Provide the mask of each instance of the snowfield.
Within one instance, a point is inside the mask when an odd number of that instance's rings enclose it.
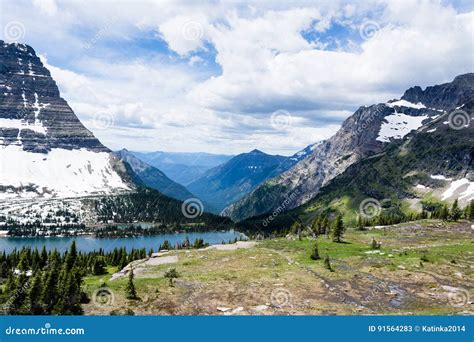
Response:
[[[405,100],[398,100],[398,101],[386,103],[387,106],[393,108],[396,106],[403,107],[413,108],[417,109],[421,109],[426,108],[425,105],[424,105],[420,102],[416,104],[410,102]]]
[[[394,112],[396,113],[389,115],[385,117],[384,121],[381,126],[378,136],[376,140],[383,142],[389,142],[393,139],[401,139],[413,130],[415,130],[422,126],[422,122],[428,118],[428,116],[412,116],[401,113]]]
[[[93,152],[86,149],[73,150],[59,149],[53,149],[47,154],[26,152],[19,146],[10,145],[0,148],[0,185],[10,187],[6,192],[0,192],[0,199],[25,198],[40,196],[47,198],[62,198],[114,193],[131,190],[112,166],[110,153],[104,152]],[[15,192],[11,187],[16,188]],[[28,189],[24,187],[33,187]]]
[[[442,196],[442,200],[453,199],[457,198],[464,201],[469,202],[474,199],[474,182],[470,182],[466,177],[461,179],[457,180],[451,182],[448,189],[444,192]]]

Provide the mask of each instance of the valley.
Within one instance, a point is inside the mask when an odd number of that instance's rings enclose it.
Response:
[[[250,145],[243,154],[192,153],[111,151],[86,128],[60,94],[58,84],[31,46],[0,41],[0,182],[0,301],[6,314],[101,315],[387,315],[473,314],[474,262],[473,225],[474,205],[473,156],[474,73],[458,74],[451,82],[426,87],[412,86],[399,98],[360,107],[345,119],[335,135],[297,148],[301,150],[288,156],[265,153]]]
[[[102,294],[96,300],[84,305],[85,314],[96,315],[120,314],[155,315],[358,315],[362,314],[417,315],[472,315],[474,311],[473,301],[474,293],[474,244],[472,222],[445,222],[434,220],[425,220],[390,226],[373,228],[364,232],[349,228],[341,244],[321,236],[316,239],[305,236],[300,242],[295,235],[258,241],[253,245],[238,245],[233,248],[209,248],[198,250],[185,250],[165,252],[154,258],[143,267],[139,266],[143,261],[135,262],[135,285],[140,300],[127,300],[124,295],[128,277],[112,279],[117,268],[109,266],[105,275],[84,277],[84,287],[92,297],[98,291]],[[163,276],[171,269],[176,269],[178,276],[170,287],[169,279]],[[317,241],[321,260],[312,260],[310,256],[313,246]],[[323,258],[330,256],[331,271],[325,268]],[[374,238],[380,245],[380,249],[373,249],[371,245]]]

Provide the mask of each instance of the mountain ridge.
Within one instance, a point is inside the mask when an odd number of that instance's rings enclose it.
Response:
[[[126,149],[121,150],[113,153],[123,161],[129,164],[134,172],[145,185],[158,191],[172,198],[184,201],[190,198],[196,197],[183,186],[171,180],[160,170],[142,161]]]
[[[411,134],[423,124],[434,119],[447,110],[453,110],[473,94],[472,85],[474,81],[474,74],[469,73],[458,76],[451,82],[429,87],[423,90],[419,87],[413,87],[407,90],[400,100],[393,100],[389,102],[360,107],[356,112],[344,121],[339,131],[332,137],[319,143],[315,148],[312,154],[299,162],[287,171],[263,183],[238,201],[230,205],[225,211],[233,220],[240,220],[270,212],[285,202],[286,210],[294,208],[305,203],[315,196],[321,188],[354,163],[369,156],[382,152],[385,146],[394,140],[402,139],[407,135]],[[426,105],[417,100],[425,100]],[[429,102],[427,98],[435,98]]]

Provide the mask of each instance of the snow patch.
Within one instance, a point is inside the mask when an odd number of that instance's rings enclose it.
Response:
[[[23,129],[27,129],[46,135],[46,127],[44,127],[40,121],[35,121],[35,123],[29,123],[25,120],[0,118],[0,128],[13,128],[22,130]]]
[[[413,130],[415,130],[422,126],[423,121],[429,117],[427,116],[412,116],[401,113],[394,112],[394,114],[386,116],[382,124],[380,129],[379,134],[376,140],[384,142],[390,142],[390,139],[401,139]]]
[[[420,189],[425,190],[430,188],[421,184],[417,184],[416,187],[418,189]]]
[[[28,191],[16,192],[8,191],[0,193],[0,200],[15,197],[25,198],[38,196],[66,198],[99,194],[110,194],[131,189],[112,167],[110,154],[106,152],[95,152],[84,149],[77,150],[53,149],[47,154],[26,152],[19,146],[10,145],[0,149],[0,156],[3,161],[9,161],[0,163],[0,185],[23,189],[28,186]]]
[[[403,107],[413,108],[417,109],[421,109],[426,108],[425,105],[424,105],[420,102],[416,104],[410,102],[405,100],[398,100],[398,101],[386,103],[387,106],[393,108],[396,106]]]
[[[458,180],[452,181],[448,189],[444,192],[442,196],[442,201],[450,198],[457,194],[457,198],[461,200],[465,200],[469,201],[474,199],[474,182],[470,182],[467,178],[463,178]],[[461,190],[465,188],[464,192]]]
[[[442,175],[430,175],[430,178],[432,179],[439,180],[443,180],[450,181],[453,179],[449,178],[448,178]]]

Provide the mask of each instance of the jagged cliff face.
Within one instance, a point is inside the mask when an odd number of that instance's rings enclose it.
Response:
[[[238,220],[266,213],[282,206],[281,210],[287,210],[305,203],[316,195],[320,188],[328,184],[332,179],[346,170],[349,166],[362,159],[381,152],[388,143],[403,138],[423,125],[435,119],[444,113],[454,110],[462,105],[473,96],[474,82],[474,73],[459,76],[451,83],[430,87],[423,91],[420,87],[409,88],[400,100],[360,108],[350,117],[344,121],[340,130],[331,138],[316,145],[312,154],[298,163],[287,171],[276,177],[265,182],[239,201],[230,206],[226,211],[233,218]]]
[[[113,193],[130,190],[133,185],[129,179],[125,165],[110,153],[91,132],[84,127],[65,100],[61,98],[57,85],[32,48],[23,44],[7,44],[0,40],[0,200],[5,199],[41,197],[71,197],[95,194]]]
[[[21,146],[24,151],[45,153],[54,148],[71,149],[85,148],[91,151],[102,152],[109,152],[90,131],[85,128],[76,116],[65,100],[61,98],[58,88],[50,73],[43,65],[31,47],[21,44],[7,44],[0,40],[0,116],[1,138],[0,145],[5,146],[14,145]]]

